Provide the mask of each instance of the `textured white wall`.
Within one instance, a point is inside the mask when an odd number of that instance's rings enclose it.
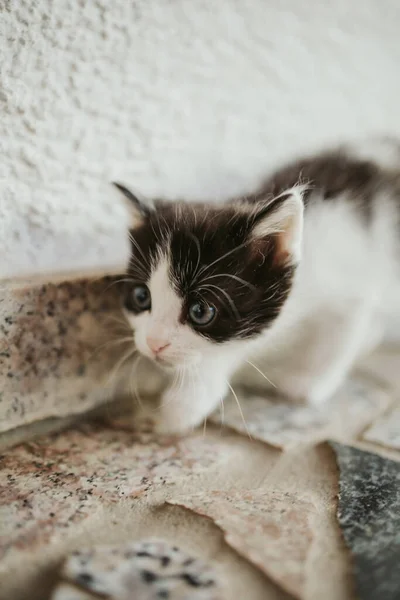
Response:
[[[19,0],[15,2],[1,0],[0,30],[2,54],[0,200],[0,276],[37,271],[98,268],[102,262],[109,268],[122,264],[127,253],[123,234],[126,213],[106,185],[114,177],[147,194],[204,198],[228,195],[251,188],[277,161],[328,142],[371,132],[400,132],[399,109],[400,87],[400,3],[396,0],[331,1],[323,0],[142,0]]]

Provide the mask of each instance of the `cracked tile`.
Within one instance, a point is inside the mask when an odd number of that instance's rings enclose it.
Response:
[[[229,491],[214,490],[187,496],[175,496],[169,500],[170,504],[179,505],[211,519],[223,531],[226,542],[242,556],[251,562],[282,588],[297,598],[302,598],[306,579],[305,567],[309,551],[313,540],[312,523],[316,510],[314,505],[289,493],[254,490],[244,493],[233,490]]]
[[[340,473],[338,518],[346,543],[354,558],[353,568],[359,600],[398,600],[400,596],[400,570],[399,566],[400,548],[400,464],[375,454],[337,443],[331,441],[331,446],[336,454]]]

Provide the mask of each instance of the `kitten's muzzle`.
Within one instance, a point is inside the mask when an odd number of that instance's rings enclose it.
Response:
[[[165,340],[151,337],[150,336],[146,338],[146,342],[149,348],[153,354],[157,357],[165,350],[170,346],[170,343]]]

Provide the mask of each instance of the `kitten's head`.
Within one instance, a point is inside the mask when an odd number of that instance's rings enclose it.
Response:
[[[290,292],[295,268],[300,257],[303,217],[301,190],[293,189],[273,199],[259,199],[253,203],[246,201],[226,205],[156,202],[150,206],[140,201],[125,188],[118,185],[119,189],[129,198],[132,212],[131,241],[131,252],[124,302],[126,316],[133,329],[137,348],[144,355],[165,366],[180,367],[199,364],[205,356],[209,358],[227,347],[239,349],[251,339],[273,326]]]

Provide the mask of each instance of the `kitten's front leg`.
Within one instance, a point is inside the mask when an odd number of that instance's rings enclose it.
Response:
[[[188,370],[183,372],[182,376],[167,389],[162,396],[157,416],[155,431],[164,434],[182,434],[191,430],[200,425],[217,406],[227,393],[228,387],[227,379],[224,373],[210,373],[201,368],[201,372]]]
[[[372,323],[372,310],[367,306],[358,306],[343,314],[326,314],[319,318],[315,316],[315,322],[308,323],[308,334],[312,333],[309,339],[293,347],[292,351],[282,362],[284,369],[278,369],[279,374],[274,381],[277,385],[278,391],[292,399],[299,399],[307,401],[314,405],[320,405],[333,396],[345,379],[356,361],[362,354],[364,350],[379,342],[378,328],[371,335]]]

